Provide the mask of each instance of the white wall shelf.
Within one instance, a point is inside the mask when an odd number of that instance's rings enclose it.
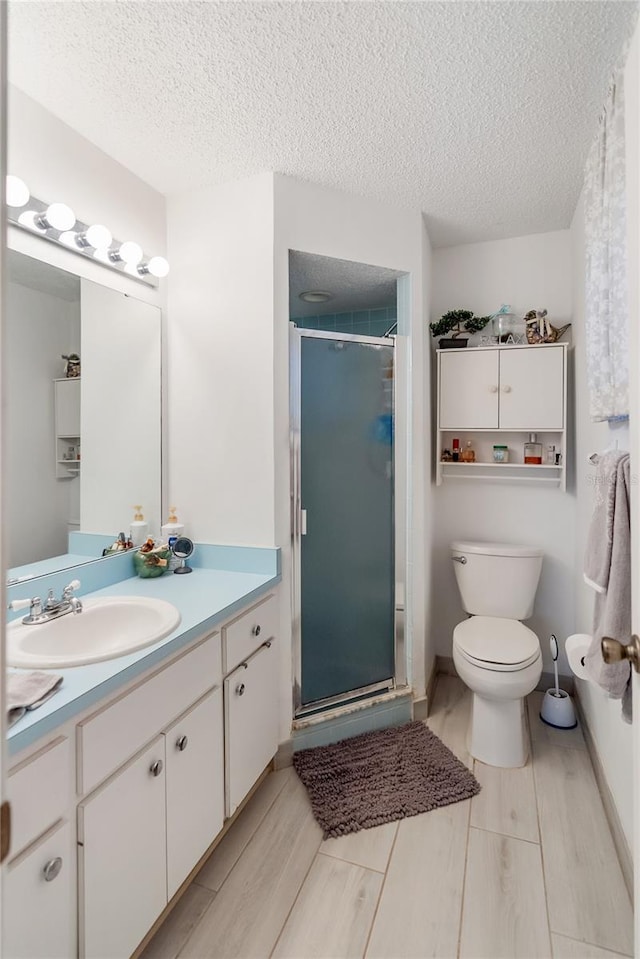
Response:
[[[437,421],[436,478],[437,486],[445,479],[556,485],[566,491],[567,344],[546,344],[539,346],[501,346],[437,351]],[[461,452],[470,441],[476,456],[474,463],[441,461],[443,449],[452,449],[454,437],[459,440]],[[543,462],[539,464],[524,463],[524,446],[532,432],[542,447]],[[493,444],[508,446],[510,463],[493,462]],[[560,464],[545,462],[549,446],[561,455]]]

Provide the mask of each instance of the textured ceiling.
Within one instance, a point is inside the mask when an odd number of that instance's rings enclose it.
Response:
[[[9,5],[9,70],[15,84],[160,191],[169,194],[271,170],[356,193],[423,209],[434,244],[441,245],[563,228],[569,224],[580,188],[583,164],[604,96],[609,73],[635,18],[637,5],[626,0],[465,2],[223,2],[100,0],[65,2],[14,0]]]
[[[290,317],[303,317],[396,306],[396,280],[401,274],[392,270],[350,261],[291,251],[289,255],[289,277]],[[298,297],[304,291],[322,291],[331,293],[331,299],[323,303],[308,303]]]

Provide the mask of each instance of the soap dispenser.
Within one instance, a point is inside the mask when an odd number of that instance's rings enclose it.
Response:
[[[170,538],[183,536],[184,532],[184,524],[179,523],[176,513],[176,506],[169,506],[169,516],[167,521],[161,528],[161,534],[163,542],[168,542]]]
[[[144,519],[141,505],[134,505],[134,518],[131,524],[130,535],[131,540],[134,547],[139,547],[143,545],[147,539],[148,535],[148,524]]]

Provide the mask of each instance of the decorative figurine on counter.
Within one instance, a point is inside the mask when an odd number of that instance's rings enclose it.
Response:
[[[542,343],[554,343],[561,338],[561,337],[571,325],[569,322],[560,328],[555,328],[547,317],[547,309],[541,311],[535,310],[531,310],[526,313],[524,318],[526,326],[526,330],[527,342],[531,345]]]
[[[61,358],[66,361],[65,370],[64,374],[66,378],[76,378],[80,377],[81,370],[80,359],[79,355],[75,353],[71,353],[67,355],[63,354],[62,353]]]

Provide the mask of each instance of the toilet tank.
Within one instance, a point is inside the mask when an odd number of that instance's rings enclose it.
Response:
[[[451,544],[451,555],[463,607],[468,614],[522,620],[526,620],[532,615],[535,597],[542,566],[543,552],[538,548],[520,545],[458,541]]]

